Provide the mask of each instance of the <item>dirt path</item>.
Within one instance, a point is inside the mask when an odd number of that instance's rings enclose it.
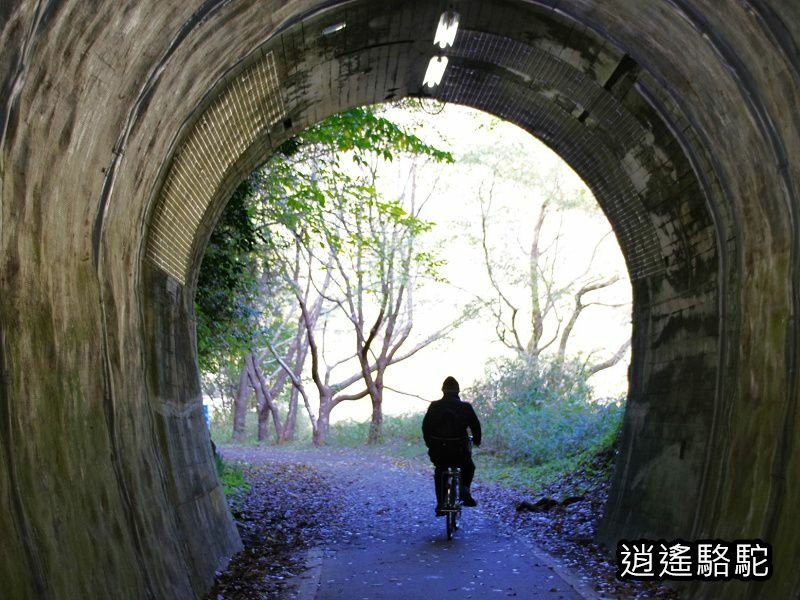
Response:
[[[334,449],[289,451],[270,448],[225,448],[226,458],[253,464],[304,464],[330,484],[328,503],[334,514],[333,523],[325,525],[329,535],[321,536],[307,555],[306,569],[285,587],[284,597],[302,600],[365,599],[374,600],[430,598],[504,598],[569,600],[596,597],[590,588],[558,563],[527,542],[513,535],[481,507],[464,510],[463,525],[451,542],[446,541],[443,519],[434,517],[431,472],[411,463],[394,461],[371,451]]]

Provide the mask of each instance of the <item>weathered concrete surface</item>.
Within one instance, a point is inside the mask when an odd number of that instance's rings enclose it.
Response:
[[[11,1],[0,5],[0,441],[0,580],[13,598],[137,597],[181,598],[199,595],[239,543],[214,474],[201,417],[192,316],[193,281],[207,236],[232,186],[286,135],[346,107],[419,93],[441,5],[420,1],[315,2],[311,0],[145,1],[123,4]],[[698,597],[792,597],[800,592],[800,573],[789,565],[800,553],[795,507],[800,500],[797,322],[800,237],[797,232],[800,155],[800,6],[788,0],[571,0],[531,2],[461,0],[461,27],[438,97],[488,110],[523,126],[556,149],[591,185],[618,235],[634,284],[634,343],[624,441],[602,537],[763,538],[774,545],[776,574],[767,584],[698,586]],[[348,26],[338,34],[323,35],[323,28],[343,20]]]

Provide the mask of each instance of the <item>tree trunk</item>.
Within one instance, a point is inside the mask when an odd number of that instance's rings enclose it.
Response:
[[[266,439],[266,425],[269,413],[267,407],[267,403],[262,386],[260,384],[256,371],[257,367],[253,353],[250,353],[246,359],[246,369],[250,385],[256,393],[256,400],[258,423],[258,429],[257,438],[260,443]]]
[[[259,402],[259,423],[258,440],[261,442],[266,440],[268,434],[267,429],[270,415],[272,416],[277,440],[282,429],[280,416],[278,407],[273,400],[283,386],[286,377],[285,373],[281,373],[277,378],[272,387],[269,387],[254,353],[251,353],[248,358],[248,365],[250,370],[251,382],[256,391]]]
[[[282,429],[279,443],[287,441],[292,441],[295,439],[297,427],[297,416],[299,405],[299,400],[300,392],[294,385],[292,388],[286,420]],[[297,350],[296,357],[294,363],[293,373],[294,379],[299,380],[302,375],[303,368],[307,358],[309,347],[302,334],[302,329],[298,327]]]
[[[382,422],[383,418],[382,409],[383,374],[382,369],[386,368],[379,365],[377,374],[374,380],[369,376],[369,372],[367,372],[366,382],[372,405],[372,410],[371,419],[367,442],[370,445],[379,443],[382,435]]]
[[[372,398],[372,412],[370,425],[367,442],[370,445],[379,443],[381,438],[382,430],[382,398]]]
[[[299,403],[299,391],[293,387],[291,392],[286,419],[278,441],[280,443],[291,441],[295,440],[297,425],[297,415]]]
[[[268,428],[270,412],[267,404],[263,404],[258,413],[258,439],[259,443],[265,443],[268,439]]]
[[[534,227],[533,238],[529,254],[529,279],[528,283],[530,296],[531,316],[531,323],[532,333],[526,349],[527,355],[538,356],[544,332],[544,312],[541,305],[540,292],[540,285],[541,253],[540,242],[543,225],[547,215],[548,200],[546,200],[542,203],[537,221]]]
[[[315,446],[324,445],[327,441],[330,428],[330,413],[333,407],[331,402],[332,398],[330,395],[320,397],[320,402],[319,413],[313,433],[312,441]]]
[[[233,426],[232,440],[236,442],[240,442],[244,439],[249,396],[249,380],[247,363],[245,362],[240,375],[238,388],[235,398],[234,396],[233,415],[234,419]]]

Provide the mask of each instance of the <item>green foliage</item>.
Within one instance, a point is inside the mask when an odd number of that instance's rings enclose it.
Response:
[[[409,131],[382,116],[374,107],[357,108],[324,120],[281,145],[277,152],[236,189],[210,240],[201,269],[196,296],[197,338],[201,371],[209,381],[229,378],[249,350],[268,356],[267,345],[287,349],[299,323],[299,303],[321,290],[319,280],[332,273],[339,276],[332,286],[340,295],[358,293],[357,304],[378,311],[397,304],[402,295],[396,291],[419,274],[436,280],[442,261],[433,253],[418,249],[417,238],[433,227],[400,198],[382,196],[376,184],[378,164],[403,155],[441,162],[452,162],[452,155],[427,144]],[[326,297],[326,302],[346,304],[341,297]]]
[[[539,465],[532,465],[527,463],[507,460],[503,457],[487,453],[478,453],[474,458],[480,481],[496,483],[520,490],[537,492],[557,482],[560,487],[565,484],[571,495],[587,493],[587,478],[591,478],[591,482],[610,477],[613,466],[613,460],[608,460],[610,447],[588,450],[580,454],[558,459]]]
[[[439,162],[453,162],[452,155],[425,143],[415,135],[378,114],[373,107],[361,107],[330,117],[285,143],[266,164],[251,176],[260,198],[269,200],[261,203],[259,215],[264,239],[269,251],[278,253],[290,251],[298,243],[315,253],[330,248],[342,258],[358,264],[352,266],[353,274],[371,276],[372,284],[380,286],[387,274],[401,271],[396,261],[398,249],[432,228],[433,224],[420,218],[398,198],[383,198],[376,188],[377,166],[381,161],[390,161],[401,154],[426,158]],[[417,252],[410,261],[423,273],[434,278],[442,262],[432,252]],[[359,167],[355,169],[342,162],[347,156]]]
[[[195,298],[195,310],[197,317],[197,335],[199,360],[202,371],[206,372],[220,370],[226,361],[238,359],[246,350],[253,325],[254,316],[248,307],[255,292],[255,272],[257,237],[250,204],[254,186],[249,181],[245,181],[237,187],[226,207],[217,226],[212,234],[201,265]]]
[[[258,429],[257,416],[255,410],[251,410],[245,424],[244,443],[233,442],[232,435],[233,431],[233,415],[231,410],[225,411],[216,411],[212,413],[209,428],[212,440],[219,445],[236,445],[253,446],[257,444],[257,433]]]
[[[422,425],[422,415],[417,414],[396,415],[385,419],[384,426],[384,433],[386,437],[391,438],[398,439],[411,444],[424,444],[421,427]]]
[[[480,482],[491,482],[523,490],[537,490],[580,472],[585,477],[576,477],[577,483],[570,488],[577,494],[584,492],[579,487],[586,476],[610,476],[613,453],[619,431],[619,420],[616,426],[608,427],[604,434],[596,438],[594,443],[575,453],[554,458],[539,464],[513,457],[494,447],[491,439],[500,426],[484,417],[482,423],[486,432],[482,446],[472,452]],[[375,447],[382,453],[400,459],[412,459],[420,466],[427,467],[429,462],[421,432],[422,414],[413,414],[398,416],[385,416],[381,444]],[[370,423],[348,420],[332,425],[330,442],[338,446],[352,448],[364,447]]]
[[[552,460],[543,464],[535,465],[517,461],[508,461],[505,457],[487,453],[480,453],[475,456],[476,469],[480,471],[480,477],[482,481],[492,482],[518,489],[529,490],[536,490],[544,487],[563,477],[579,468],[585,455],[573,456],[565,458]]]
[[[263,444],[274,445],[275,441],[274,430],[270,429],[270,434],[266,442],[259,442],[257,438],[258,430],[258,417],[255,409],[250,409],[245,425],[243,440],[235,443],[232,438],[233,420],[232,410],[212,410],[209,427],[211,438],[217,446],[225,446],[229,445],[245,447],[255,447]],[[301,445],[311,443],[311,429],[309,421],[299,416],[294,442]],[[281,409],[285,411],[285,406],[281,405]]]
[[[250,487],[244,476],[244,472],[239,465],[225,461],[218,453],[214,455],[217,472],[225,494],[229,498],[240,496],[249,492]]]
[[[362,422],[348,419],[348,420],[332,423],[330,433],[329,442],[339,446],[354,448],[353,447],[363,446],[366,442],[370,425],[368,421]]]
[[[421,430],[422,414],[408,414],[406,415],[384,415],[383,420],[381,442],[394,447],[401,446],[409,446],[419,450],[413,454],[424,451],[424,443]],[[357,447],[362,446],[366,443],[370,425],[369,421],[362,422],[351,420],[336,422],[331,427],[330,441],[335,444],[346,447]]]
[[[517,487],[535,487],[549,483],[559,477],[591,462],[596,454],[604,452],[615,445],[620,429],[623,409],[622,402],[600,402],[591,400],[591,392],[579,364],[574,362],[557,363],[540,361],[536,364],[513,360],[504,360],[497,363],[482,381],[464,392],[463,397],[472,403],[481,420],[483,432],[483,444],[475,455],[478,466],[485,471],[485,479],[513,484]],[[421,432],[422,415],[385,416],[383,427],[384,441],[390,446],[424,448]],[[349,447],[363,446],[369,427],[368,423],[345,421],[332,426],[331,442]]]
[[[406,153],[410,155],[427,156],[439,162],[453,162],[452,154],[434,147],[425,143],[418,137],[377,113],[374,107],[359,107],[330,117],[299,135],[299,147],[304,144],[321,145],[332,148],[338,155],[342,153],[352,153],[352,160],[357,163],[366,165],[369,155],[377,156],[391,162],[398,153]]]
[[[471,400],[484,425],[484,448],[511,461],[522,461],[533,466],[570,459],[607,445],[615,436],[621,422],[622,404],[615,402],[604,403],[591,400],[591,392],[580,364],[568,361],[561,363],[550,361],[527,362],[518,360],[509,360],[498,363],[485,379],[468,390],[465,395]]]

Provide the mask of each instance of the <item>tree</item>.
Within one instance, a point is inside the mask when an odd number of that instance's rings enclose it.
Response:
[[[335,116],[300,135],[261,171],[258,183],[263,199],[264,221],[273,227],[270,261],[292,277],[284,277],[284,283],[292,288],[302,317],[311,364],[311,377],[319,396],[319,414],[311,419],[315,442],[321,444],[327,434],[330,411],[341,402],[370,396],[374,410],[369,440],[376,441],[380,435],[384,375],[388,367],[410,356],[446,333],[454,323],[416,343],[409,351],[398,352],[409,339],[413,325],[413,290],[425,277],[436,278],[437,260],[433,253],[418,250],[419,239],[433,226],[420,217],[421,204],[416,204],[416,186],[411,186],[411,194],[386,200],[376,189],[379,165],[401,154],[433,161],[451,161],[450,155],[430,146],[369,109],[358,109]],[[338,310],[349,322],[354,338],[354,352],[327,362],[320,340],[325,334],[316,330],[319,313],[309,308],[319,299]],[[331,383],[333,369],[349,366],[351,359],[356,361],[359,369]],[[302,397],[306,393],[300,377],[296,373],[290,378]],[[361,380],[366,388],[354,393],[339,392]],[[329,323],[332,315],[326,314],[323,323]],[[317,295],[317,300],[311,298],[312,289]]]
[[[256,182],[251,177],[240,184],[232,195],[211,238],[201,266],[195,300],[200,368],[205,390],[231,388],[233,420],[233,440],[243,439],[250,398],[255,394],[259,425],[258,440],[266,440],[268,418],[272,416],[276,439],[279,443],[293,437],[296,424],[296,398],[292,398],[286,420],[281,419],[277,403],[286,382],[282,369],[264,363],[266,343],[275,348],[288,349],[290,356],[303,354],[302,344],[297,344],[296,325],[297,317],[288,306],[291,302],[287,291],[266,282],[277,277],[264,260],[264,249],[268,242],[258,221]]]
[[[252,331],[254,327],[253,313],[248,309],[255,296],[255,281],[257,237],[249,204],[253,189],[249,181],[244,181],[234,191],[209,241],[200,269],[195,298],[196,332],[199,365],[206,391],[211,387],[209,379],[217,380],[219,385],[226,387],[225,381],[219,382],[219,375],[231,372],[231,366],[241,363],[248,350]],[[239,373],[236,391],[233,395],[233,438],[238,441],[243,437],[250,392],[243,368]]]
[[[376,443],[380,440],[383,414],[382,408],[385,376],[388,367],[407,359],[446,335],[475,313],[470,307],[456,318],[442,323],[440,328],[415,341],[411,339],[414,320],[414,290],[427,278],[439,281],[438,272],[439,262],[434,254],[421,250],[418,245],[421,236],[430,231],[432,224],[421,219],[421,210],[433,191],[421,203],[417,197],[416,163],[412,162],[408,185],[398,201],[389,203],[366,204],[367,209],[349,224],[343,222],[343,228],[360,240],[350,253],[337,253],[335,257],[342,298],[336,300],[337,306],[350,322],[355,333],[356,355],[373,406],[367,443]],[[371,299],[374,308],[371,317],[365,312],[365,305]]]
[[[387,369],[445,335],[475,311],[468,311],[427,334],[412,333],[414,318],[414,290],[425,281],[437,280],[440,260],[420,242],[433,226],[420,216],[427,198],[420,200],[415,168],[419,163],[452,161],[450,154],[427,144],[369,107],[338,114],[284,143],[265,165],[253,173],[226,210],[220,225],[224,229],[229,221],[240,227],[218,243],[221,256],[212,255],[209,265],[219,263],[226,267],[204,276],[202,298],[218,297],[220,305],[215,312],[197,304],[204,313],[197,333],[204,347],[214,348],[215,355],[239,366],[234,395],[234,436],[242,436],[249,398],[254,396],[259,417],[259,439],[264,439],[271,419],[278,443],[291,437],[301,401],[310,419],[315,443],[325,442],[331,411],[341,402],[369,397],[373,406],[369,441],[377,441],[381,431],[384,384]],[[386,197],[378,190],[379,168],[401,155],[410,158],[415,166],[402,193]],[[347,353],[326,346],[326,336],[340,326],[344,316],[352,339]],[[319,399],[317,414],[313,412],[304,366],[307,362],[309,379]],[[246,281],[236,289],[228,276],[237,271]],[[205,372],[219,366],[221,360],[203,362]],[[235,243],[239,231],[245,232],[248,243]],[[231,318],[215,319],[226,310]]]
[[[486,272],[494,297],[483,299],[494,320],[497,338],[520,358],[535,365],[545,356],[562,364],[568,359],[567,349],[578,320],[589,307],[627,308],[628,304],[610,303],[591,298],[623,279],[619,274],[599,272],[596,261],[599,249],[609,238],[610,231],[594,240],[593,249],[583,272],[567,280],[561,277],[558,268],[564,249],[561,245],[566,214],[571,211],[597,210],[595,206],[580,192],[566,190],[563,185],[563,167],[544,174],[530,173],[529,167],[515,164],[513,158],[502,163],[489,164],[490,175],[489,182],[480,192],[480,241]],[[495,242],[506,234],[498,234],[492,221],[496,182],[501,178],[515,180],[527,196],[523,201],[533,202],[540,197],[529,231],[527,245],[523,261],[518,253],[507,245],[501,249]],[[588,376],[614,365],[622,359],[630,345],[629,336],[610,357],[599,359],[593,353],[584,359],[583,369]],[[486,152],[467,158],[474,162],[486,156]],[[526,301],[514,293],[519,290],[525,290]],[[520,156],[519,152],[505,152],[506,157]]]

